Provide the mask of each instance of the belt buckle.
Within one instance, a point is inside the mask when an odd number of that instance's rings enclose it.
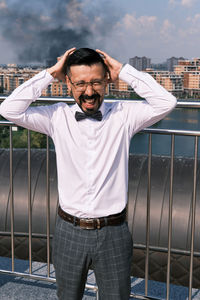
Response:
[[[81,219],[80,220],[80,228],[91,230],[91,229],[95,229],[94,222],[94,221],[95,220],[91,219],[87,218],[89,219],[83,218]]]

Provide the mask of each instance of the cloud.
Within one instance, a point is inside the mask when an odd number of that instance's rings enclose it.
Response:
[[[159,30],[160,26],[159,21],[157,17],[153,15],[148,16],[146,15],[136,16],[135,12],[131,13],[130,12],[122,16],[109,31],[109,35],[104,38],[103,44],[104,50],[121,61],[127,61],[128,58],[135,56],[145,56],[149,57],[153,53],[157,47],[158,43],[158,39],[160,34]]]
[[[163,22],[163,23],[160,30],[160,35],[163,41],[164,40],[165,42],[169,42],[172,38],[173,40],[175,27],[168,19],[165,19]]]
[[[200,14],[196,14],[193,16],[189,16],[191,17],[186,18],[186,24],[184,28],[179,28],[180,36],[183,38],[187,38],[187,42],[189,39],[193,39],[194,43],[198,44],[197,43],[200,30]]]
[[[80,47],[90,47],[94,49],[99,48],[107,52],[111,55],[122,61],[134,55],[152,57],[169,57],[175,55],[184,56],[183,51],[197,52],[200,27],[200,13],[196,9],[196,14],[188,16],[193,10],[185,9],[195,3],[195,0],[167,0],[172,7],[166,7],[167,10],[164,18],[161,11],[157,12],[155,6],[152,13],[148,15],[143,14],[139,14],[135,5],[132,11],[127,5],[122,6],[118,1],[96,0],[48,0],[48,5],[46,5],[46,0],[25,1],[21,6],[21,0],[0,0],[0,25],[1,47],[4,43],[4,50],[8,44],[18,59],[13,62],[23,63],[38,62],[45,63],[45,59],[53,59],[60,55],[68,48],[73,46]],[[196,44],[192,50],[192,45]],[[178,6],[174,9],[173,5]],[[2,63],[4,61],[1,55]]]
[[[188,7],[193,6],[195,4],[196,0],[181,0],[181,5]]]
[[[196,14],[192,17],[189,17],[185,20],[191,24],[197,24],[200,20],[200,14]]]
[[[178,3],[177,2],[176,0],[169,0],[169,5],[173,5]]]
[[[5,1],[3,0],[4,1],[0,1],[0,10],[2,10],[7,8],[7,5]]]
[[[70,2],[70,5],[67,5],[66,8],[66,17],[67,15],[66,25],[70,27],[71,28],[81,29],[80,25],[81,23],[82,27],[88,27],[90,24],[90,20],[83,10],[84,3],[81,3],[76,0],[74,0]]]
[[[197,0],[169,0],[169,4],[172,5],[180,5],[186,7],[191,7],[195,4]]]
[[[102,48],[104,42],[113,30],[117,21],[120,20],[121,14],[120,5],[115,5],[111,2],[104,0],[100,2],[97,0],[48,0],[48,7],[45,0],[24,1],[23,5],[21,5],[21,0],[0,0],[0,34],[3,38],[6,44],[10,45],[17,57],[17,62],[24,63],[36,62],[45,63],[46,59],[55,61],[56,57],[61,55],[65,50],[74,46],[78,48],[81,47]],[[140,20],[141,25],[146,20]]]
[[[40,15],[40,20],[45,23],[48,22],[52,21],[51,20],[51,17],[47,15]]]
[[[141,36],[147,33],[153,29],[157,20],[157,17],[155,16],[141,16],[137,18],[134,14],[126,14],[122,19],[121,21],[116,24],[116,30],[125,30],[129,31],[132,35]]]
[[[103,6],[97,3],[95,12],[93,5],[86,5],[91,1],[87,0],[80,1],[78,0],[48,0],[48,7],[45,0],[26,1],[21,6],[21,0],[10,1],[0,0],[0,35],[4,38],[5,42],[10,44],[17,56],[19,62],[39,62],[43,63],[48,59],[55,60],[57,56],[61,55],[66,49],[73,46],[80,47],[94,47],[98,48],[102,45],[102,41],[112,28],[115,23],[117,7],[113,9],[112,17],[109,12],[110,3],[105,2]]]

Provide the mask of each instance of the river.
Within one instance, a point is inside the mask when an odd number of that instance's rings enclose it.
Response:
[[[200,131],[200,110],[196,109],[180,108],[176,108],[165,118],[159,122],[153,125],[152,128],[172,129],[185,130],[189,130]],[[194,142],[195,138],[186,136],[175,136],[175,155],[180,156],[190,157],[194,155]],[[170,136],[166,135],[156,134],[152,136],[152,154],[159,155],[169,155],[171,147],[171,140]],[[148,153],[148,134],[144,133],[139,133],[132,139],[130,147],[130,153],[144,154]],[[200,140],[199,142],[199,155],[200,153]]]

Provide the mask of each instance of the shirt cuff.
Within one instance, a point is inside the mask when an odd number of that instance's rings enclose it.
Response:
[[[52,75],[46,70],[44,70],[42,71],[32,78],[33,82],[34,82],[35,86],[37,86],[42,90],[46,88],[54,79]]]
[[[41,94],[42,90],[43,90],[48,87],[48,86],[54,79],[52,75],[46,70],[44,70],[40,72],[25,83],[25,86],[32,86],[33,88],[34,96],[32,97],[36,99],[32,101],[36,101],[37,98],[41,96]],[[20,87],[23,88],[23,85]]]
[[[125,64],[122,68],[119,74],[119,79],[123,80],[124,81],[133,88],[136,86],[137,81],[140,76],[138,75],[141,73],[132,66],[128,64]]]

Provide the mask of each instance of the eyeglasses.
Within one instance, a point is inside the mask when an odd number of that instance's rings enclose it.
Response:
[[[88,85],[91,85],[92,88],[96,90],[100,90],[104,88],[105,79],[101,80],[96,80],[89,82],[79,81],[81,82],[72,82],[70,78],[68,77],[71,83],[77,91],[85,91]]]

